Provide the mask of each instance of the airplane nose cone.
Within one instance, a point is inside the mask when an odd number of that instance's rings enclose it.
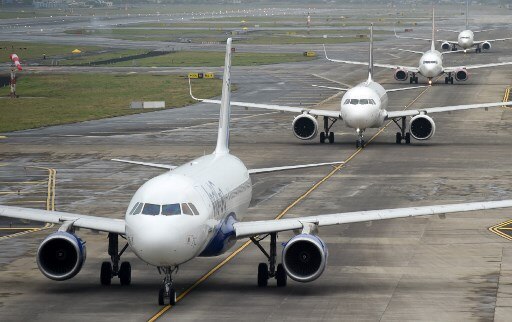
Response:
[[[190,246],[191,242],[187,242],[187,238],[193,238],[182,229],[177,229],[177,227],[171,224],[172,220],[166,223],[158,223],[148,226],[144,229],[138,229],[132,234],[130,242],[132,249],[139,258],[148,263],[157,266],[175,266],[190,260],[194,255],[193,249]],[[172,219],[167,217],[157,218],[160,219]]]
[[[371,127],[375,121],[375,109],[373,105],[356,105],[352,106],[348,105],[350,106],[345,106],[342,116],[348,126],[352,128],[356,128],[365,129]]]

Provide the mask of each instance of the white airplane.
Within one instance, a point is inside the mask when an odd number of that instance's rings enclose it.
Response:
[[[433,119],[427,114],[481,108],[497,107],[507,105],[512,105],[512,102],[500,102],[426,108],[414,110],[388,111],[388,98],[387,93],[417,88],[425,86],[410,87],[386,90],[378,83],[373,80],[373,24],[370,28],[369,63],[360,63],[369,66],[367,80],[350,89],[332,87],[328,88],[346,91],[341,100],[340,110],[336,111],[287,106],[232,101],[230,105],[251,108],[256,108],[298,113],[292,122],[292,131],[297,138],[303,140],[310,140],[315,138],[319,132],[317,118],[322,116],[324,131],[320,135],[320,142],[324,143],[327,138],[330,144],[334,142],[334,132],[330,131],[332,126],[340,119],[347,127],[355,129],[358,137],[356,141],[356,149],[365,147],[364,133],[367,128],[379,128],[392,119],[401,131],[396,133],[396,143],[401,144],[403,140],[406,144],[410,143],[412,137],[417,140],[428,140],[434,135],[436,127]],[[196,98],[193,94],[190,86],[190,94],[193,99],[207,103],[221,104],[221,100],[204,99]],[[407,117],[411,117],[408,132],[406,121]]]
[[[447,31],[451,32],[458,33],[457,41],[441,40],[437,41],[441,43],[441,48],[444,50],[448,50],[457,51],[457,46],[461,48],[463,52],[467,53],[467,50],[475,46],[475,53],[481,53],[482,49],[485,50],[490,50],[492,46],[491,45],[493,42],[510,40],[512,37],[496,39],[492,39],[479,41],[475,41],[474,36],[475,33],[479,33],[493,30],[495,29],[489,29],[474,31],[470,30],[468,26],[469,1],[466,2],[465,30],[461,31],[459,30],[439,29],[437,30],[443,31]],[[430,39],[413,37],[396,36],[400,38],[422,40],[430,41]]]
[[[418,78],[417,74],[427,78],[430,86],[434,77],[446,74],[445,80],[445,84],[454,83],[454,76],[457,81],[466,81],[469,77],[469,70],[481,68],[494,67],[507,65],[511,65],[512,62],[493,63],[489,64],[465,65],[450,67],[443,67],[443,54],[435,49],[435,30],[434,9],[431,17],[433,17],[432,26],[432,31],[431,46],[430,50],[424,52],[409,50],[400,50],[410,52],[422,55],[419,61],[418,67],[398,65],[375,63],[374,66],[386,68],[394,70],[394,78],[399,81],[406,81],[410,77],[410,84],[414,83],[418,84]],[[363,62],[333,59],[327,57],[327,53],[325,53],[327,59],[331,61],[349,64],[364,65],[368,64]],[[396,38],[409,38],[396,35],[395,31]],[[452,52],[444,52],[447,53],[454,53]]]
[[[58,231],[45,238],[38,248],[36,258],[39,269],[48,278],[61,281],[74,277],[81,269],[86,258],[85,242],[76,234],[76,229],[82,228],[109,233],[108,251],[112,261],[102,263],[100,275],[101,284],[109,285],[113,276],[118,276],[123,286],[131,283],[131,265],[127,262],[118,263],[127,246],[143,261],[156,267],[165,276],[157,298],[160,305],[176,303],[176,292],[173,286],[173,275],[180,265],[200,256],[216,256],[227,252],[238,239],[251,238],[267,257],[268,263],[260,263],[258,267],[258,286],[265,287],[270,278],[276,278],[278,287],[287,286],[287,276],[298,282],[309,282],[318,278],[326,268],[328,254],[326,245],[318,235],[318,227],[397,218],[512,207],[512,200],[491,201],[328,214],[277,220],[249,221],[239,221],[247,211],[252,195],[251,174],[323,165],[319,164],[248,170],[240,160],[229,152],[231,38],[227,42],[217,144],[213,154],[204,156],[178,166],[132,161],[128,163],[161,168],[169,171],[148,181],[139,188],[130,201],[124,219],[117,219],[94,216],[0,205],[0,216],[42,222],[49,222],[62,225]],[[282,253],[282,263],[277,265],[277,232],[296,231],[296,235],[287,242]],[[266,252],[260,244],[261,239],[255,236],[270,236],[270,253]],[[126,238],[127,244],[118,252],[118,236]]]

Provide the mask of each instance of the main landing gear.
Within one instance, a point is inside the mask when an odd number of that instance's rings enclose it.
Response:
[[[401,117],[401,125],[398,123],[396,119],[393,119],[393,121],[399,128],[400,130],[401,131],[396,133],[396,144],[401,144],[402,140],[404,140],[406,144],[410,144],[410,139],[411,137],[410,132],[405,132],[406,130],[406,117]]]
[[[481,47],[479,46],[477,46],[475,50],[476,53],[481,53],[482,51]]]
[[[453,51],[457,51],[457,48],[455,44],[453,44],[451,50]]]
[[[410,84],[414,84],[412,83],[418,84],[418,80],[419,82],[417,75],[416,77],[416,73],[412,73],[412,76],[410,78]]]
[[[172,274],[178,269],[177,265],[176,267],[158,267],[158,271],[165,274],[162,284],[159,290],[158,301],[159,305],[166,305],[166,303],[172,305],[176,305],[176,291],[173,284]]]
[[[363,132],[365,131],[358,128],[356,131],[358,136],[358,139],[356,141],[356,148],[364,148],[365,144],[365,142],[363,138]]]
[[[130,285],[131,281],[131,266],[129,262],[122,262],[119,267],[120,258],[128,246],[128,242],[122,249],[120,253],[118,250],[118,239],[119,235],[114,233],[108,233],[108,253],[111,258],[110,262],[106,261],[102,263],[101,267],[100,276],[100,281],[102,285],[110,285],[111,281],[114,276],[118,276],[120,280],[120,285]]]
[[[450,84],[448,83],[452,84],[454,83],[454,79],[451,73],[448,73],[448,76],[445,77],[445,84]]]
[[[257,283],[259,287],[267,287],[269,278],[275,278],[277,283],[277,287],[282,287],[286,286],[287,282],[287,275],[282,264],[278,264],[276,269],[276,260],[277,254],[276,250],[277,240],[277,233],[270,233],[270,254],[267,253],[265,249],[261,246],[260,242],[269,235],[256,239],[255,237],[251,237],[251,239],[254,243],[268,259],[268,263],[260,263],[258,266],[258,272]]]
[[[320,143],[325,143],[326,138],[330,144],[334,143],[334,132],[330,132],[331,127],[335,124],[338,119],[336,118],[330,118],[327,116],[323,116],[324,122],[324,132],[320,132]],[[329,121],[331,121],[330,125]]]

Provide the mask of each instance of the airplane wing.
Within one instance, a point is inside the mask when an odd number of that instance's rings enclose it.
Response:
[[[302,229],[306,224],[313,224],[319,227],[325,226],[345,224],[390,219],[420,216],[437,215],[452,213],[482,210],[512,207],[512,200],[503,200],[501,201],[496,201],[465,203],[428,206],[391,209],[338,213],[304,217],[275,220],[254,221],[244,222],[236,222],[233,225],[237,238],[241,238],[277,232]]]
[[[485,103],[479,104],[459,105],[454,106],[434,107],[415,110],[390,111],[387,112],[386,119],[392,119],[409,116],[413,116],[421,114],[426,114],[444,112],[448,112],[455,111],[472,109],[485,108],[505,106],[511,106],[512,102],[498,102],[494,103]]]
[[[5,217],[49,223],[60,224],[67,222],[73,222],[74,227],[84,228],[94,230],[121,234],[125,234],[125,221],[122,219],[116,219],[96,216],[92,216],[54,211],[8,206],[0,205],[0,217]]]
[[[471,31],[474,33],[488,32],[489,31],[497,30],[497,28],[490,28],[492,29],[487,29],[479,30]]]
[[[125,163],[138,165],[151,167],[165,169],[172,170],[176,168],[177,166],[168,165],[162,164],[151,163],[145,162],[135,161],[120,159],[111,159],[111,161],[120,162]]]
[[[421,51],[407,50],[409,49],[394,48],[394,49],[399,51],[408,52],[412,53],[419,54],[423,55],[425,53]]]
[[[340,111],[321,110],[317,109],[312,109],[301,107],[285,106],[281,105],[265,104],[257,103],[241,102],[231,101],[230,104],[232,106],[236,106],[250,108],[254,108],[272,110],[284,112],[289,112],[296,113],[300,114],[305,113],[317,116],[323,116],[336,118],[341,119]],[[191,83],[189,78],[189,90],[190,95],[194,100],[206,103],[221,104],[221,100],[204,99],[196,98],[192,93]]]
[[[512,38],[512,37],[507,37],[509,38],[504,38],[494,39],[479,41],[474,41],[474,44],[481,44],[485,42],[493,42],[502,41],[511,40]]]
[[[459,33],[461,32],[457,30],[445,29],[438,29],[435,31],[443,31],[448,32]]]
[[[457,70],[464,69],[468,70],[473,69],[486,68],[491,67],[495,67],[507,65],[512,65],[512,62],[504,62],[500,63],[481,64],[471,65],[461,66],[449,67],[445,67],[443,71],[445,73],[452,72],[456,72]]]
[[[274,167],[268,168],[250,169],[248,170],[249,174],[256,174],[272,172],[297,169],[315,167],[329,165],[336,165],[345,163],[343,162],[329,162],[327,163],[308,164],[300,165],[288,166]]]
[[[387,89],[386,92],[395,92],[407,90],[422,88],[429,87],[428,85],[420,85],[422,86],[405,87],[401,88]]]
[[[390,69],[404,69],[411,72],[419,72],[419,71],[418,67],[414,67],[397,65],[374,63],[373,65],[377,67],[385,68]],[[368,62],[350,61],[346,60],[342,60],[329,58],[326,51],[325,47],[324,45],[324,50],[325,58],[330,61],[340,63],[368,66]]]

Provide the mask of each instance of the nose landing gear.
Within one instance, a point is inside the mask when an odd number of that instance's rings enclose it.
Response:
[[[356,131],[358,136],[358,138],[356,142],[356,148],[364,148],[365,144],[365,142],[363,138],[363,132],[365,131],[358,128]]]
[[[177,300],[176,297],[176,291],[173,285],[172,273],[177,270],[178,267],[158,267],[158,271],[165,274],[162,284],[159,291],[158,301],[159,305],[166,305],[166,302],[171,305],[175,305]]]
[[[100,273],[100,281],[102,285],[110,285],[111,281],[114,276],[118,276],[120,280],[121,285],[131,285],[131,266],[129,262],[122,262],[120,266],[119,265],[120,260],[121,256],[128,247],[128,243],[124,246],[120,252],[118,252],[118,239],[119,235],[114,233],[109,233],[108,238],[109,242],[108,247],[108,253],[111,258],[111,262],[106,261],[102,263]]]

